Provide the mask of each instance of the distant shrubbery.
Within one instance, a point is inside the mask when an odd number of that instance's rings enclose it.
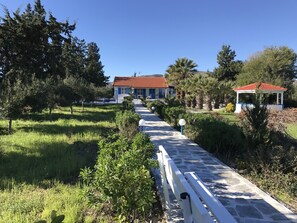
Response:
[[[233,103],[228,103],[225,109],[226,112],[234,112],[235,111],[235,107]]]

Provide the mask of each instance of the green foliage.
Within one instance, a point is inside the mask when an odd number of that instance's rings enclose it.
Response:
[[[218,90],[218,83],[217,79],[216,79],[212,77],[205,77],[201,79],[201,83],[200,81],[202,91],[205,96],[206,108],[209,111],[213,110],[212,109],[212,101],[214,97],[220,93]]]
[[[186,109],[184,107],[178,106],[180,107],[164,107],[163,110],[165,120],[174,125],[174,127],[177,127],[177,125],[179,118],[182,118],[186,113]]]
[[[269,47],[258,53],[252,56],[244,65],[242,71],[237,78],[237,84],[240,86],[248,84],[255,82],[264,82],[286,87],[291,88],[294,76],[296,78],[296,67],[295,65],[297,56],[295,52],[291,49],[287,47]]]
[[[225,111],[231,113],[235,111],[235,105],[232,103],[228,103],[225,109]]]
[[[5,7],[5,15],[0,20],[0,95],[6,95],[5,99],[1,99],[1,107],[7,110],[6,113],[14,113],[15,117],[21,113],[24,109],[34,112],[39,112],[48,107],[50,111],[57,105],[66,105],[72,106],[73,101],[80,99],[82,102],[86,100],[93,100],[95,95],[96,90],[95,86],[105,86],[107,79],[104,75],[98,48],[95,43],[89,44],[88,50],[84,41],[72,36],[75,26],[65,22],[58,22],[56,18],[51,14],[47,14],[40,0],[36,0],[33,8],[29,3],[23,13],[19,10],[11,14]],[[76,79],[71,85],[67,85],[69,77]],[[13,107],[14,111],[8,111],[9,107]],[[91,78],[96,77],[96,81]],[[15,103],[11,106],[7,105],[10,104]]]
[[[163,101],[159,100],[153,100],[155,101],[149,102],[148,101],[147,106],[152,112],[152,108],[153,106],[155,108],[154,112],[155,112],[162,118],[164,117],[163,110],[163,109],[165,105]]]
[[[268,128],[268,111],[266,106],[265,105],[261,105],[259,99],[257,99],[254,103],[252,108],[246,107],[244,110],[243,116],[241,118],[241,125],[248,141],[249,143],[249,150],[255,150],[259,155],[261,160],[265,161],[268,158],[268,150],[270,146],[271,141],[270,140],[270,132]]]
[[[104,76],[103,66],[100,60],[99,48],[98,47],[96,43],[92,42],[88,44],[88,51],[86,61],[85,75],[84,76],[88,83],[92,83],[93,84],[97,87],[101,86],[106,86],[109,77]]]
[[[241,129],[235,125],[231,125],[224,121],[219,120],[212,116],[207,114],[187,114],[186,119],[187,123],[185,131],[187,136],[191,139],[210,152],[226,158],[230,157],[230,156],[239,154],[244,144],[244,138]]]
[[[90,176],[84,172],[83,177],[87,184],[92,186],[93,190],[91,194],[95,196],[95,200],[98,198],[97,195],[100,191],[100,198],[111,202],[118,218],[122,222],[133,222],[136,218],[141,219],[148,215],[149,212],[155,199],[153,188],[152,190],[153,182],[149,172],[154,147],[150,142],[148,136],[141,133],[138,133],[132,140],[132,142],[121,136],[114,136],[108,139],[101,139],[99,142],[100,152],[94,172],[91,175],[93,179],[90,184]]]
[[[179,100],[184,100],[185,92],[181,92],[181,89],[180,82],[186,78],[193,75],[193,73],[197,72],[196,68],[198,66],[197,65],[194,61],[187,58],[178,58],[175,62],[175,64],[169,65],[168,70],[167,68],[165,76],[169,83],[175,87],[178,101]]]
[[[113,88],[108,86],[104,87],[101,87],[97,88],[96,96],[100,98],[112,98],[114,93],[113,90]]]
[[[116,115],[116,124],[119,129],[121,134],[122,134],[128,138],[131,139],[138,133],[139,129],[139,124],[140,116],[134,112],[132,111],[126,110],[122,112],[118,112]]]
[[[123,101],[122,104],[123,111],[127,110],[129,111],[133,111],[135,110],[133,100],[134,99],[130,96],[126,96]]]
[[[22,81],[18,80],[13,84],[8,81],[7,82],[6,86],[0,93],[0,104],[1,102],[0,111],[0,115],[5,118],[12,119],[14,119],[18,117],[22,114],[22,105],[24,104],[24,100],[26,96],[26,90],[24,86],[21,82]]]
[[[166,106],[171,107],[173,107],[184,106],[185,104],[179,100],[176,99],[176,97],[173,97],[169,96],[165,98],[165,102]]]
[[[219,81],[226,80],[230,80],[235,81],[236,77],[240,72],[242,68],[243,64],[241,61],[235,61],[236,54],[234,50],[231,50],[231,49],[230,45],[222,45],[222,50],[218,53],[217,58],[217,62],[220,66],[214,69],[214,77],[216,77]]]
[[[57,215],[57,213],[54,209],[51,213],[51,223],[62,223],[64,221],[65,217],[65,215]],[[47,223],[47,221],[43,220],[39,220],[41,221],[37,221],[36,223]]]

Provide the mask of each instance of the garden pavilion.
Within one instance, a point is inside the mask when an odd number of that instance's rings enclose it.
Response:
[[[267,108],[273,110],[283,110],[283,98],[284,92],[288,89],[281,87],[266,83],[258,82],[259,83],[255,83],[244,86],[238,87],[233,89],[236,93],[237,95],[236,100],[236,104],[235,113],[240,113],[244,107],[249,107],[253,106],[252,101],[252,97],[256,97],[255,96],[256,93],[263,94],[266,96]],[[250,95],[253,94],[252,96]]]

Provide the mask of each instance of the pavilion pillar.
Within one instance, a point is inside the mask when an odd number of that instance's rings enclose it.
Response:
[[[240,103],[239,102],[239,93],[237,92],[236,91],[237,95],[236,100],[236,104]]]
[[[283,91],[281,94],[281,105],[283,105]]]
[[[279,93],[277,91],[277,103],[275,104],[279,105],[280,104],[279,101]]]

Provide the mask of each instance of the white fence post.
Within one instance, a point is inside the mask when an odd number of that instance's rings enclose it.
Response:
[[[180,194],[180,199],[182,200],[183,206],[183,212],[184,222],[187,223],[191,223],[193,222],[192,209],[191,204],[191,200],[190,195],[186,192],[184,192]]]
[[[168,189],[167,179],[165,171],[163,156],[162,155],[160,150],[157,154],[159,166],[160,167],[161,179],[163,190],[165,201],[165,208],[169,211],[171,206],[170,201]]]

